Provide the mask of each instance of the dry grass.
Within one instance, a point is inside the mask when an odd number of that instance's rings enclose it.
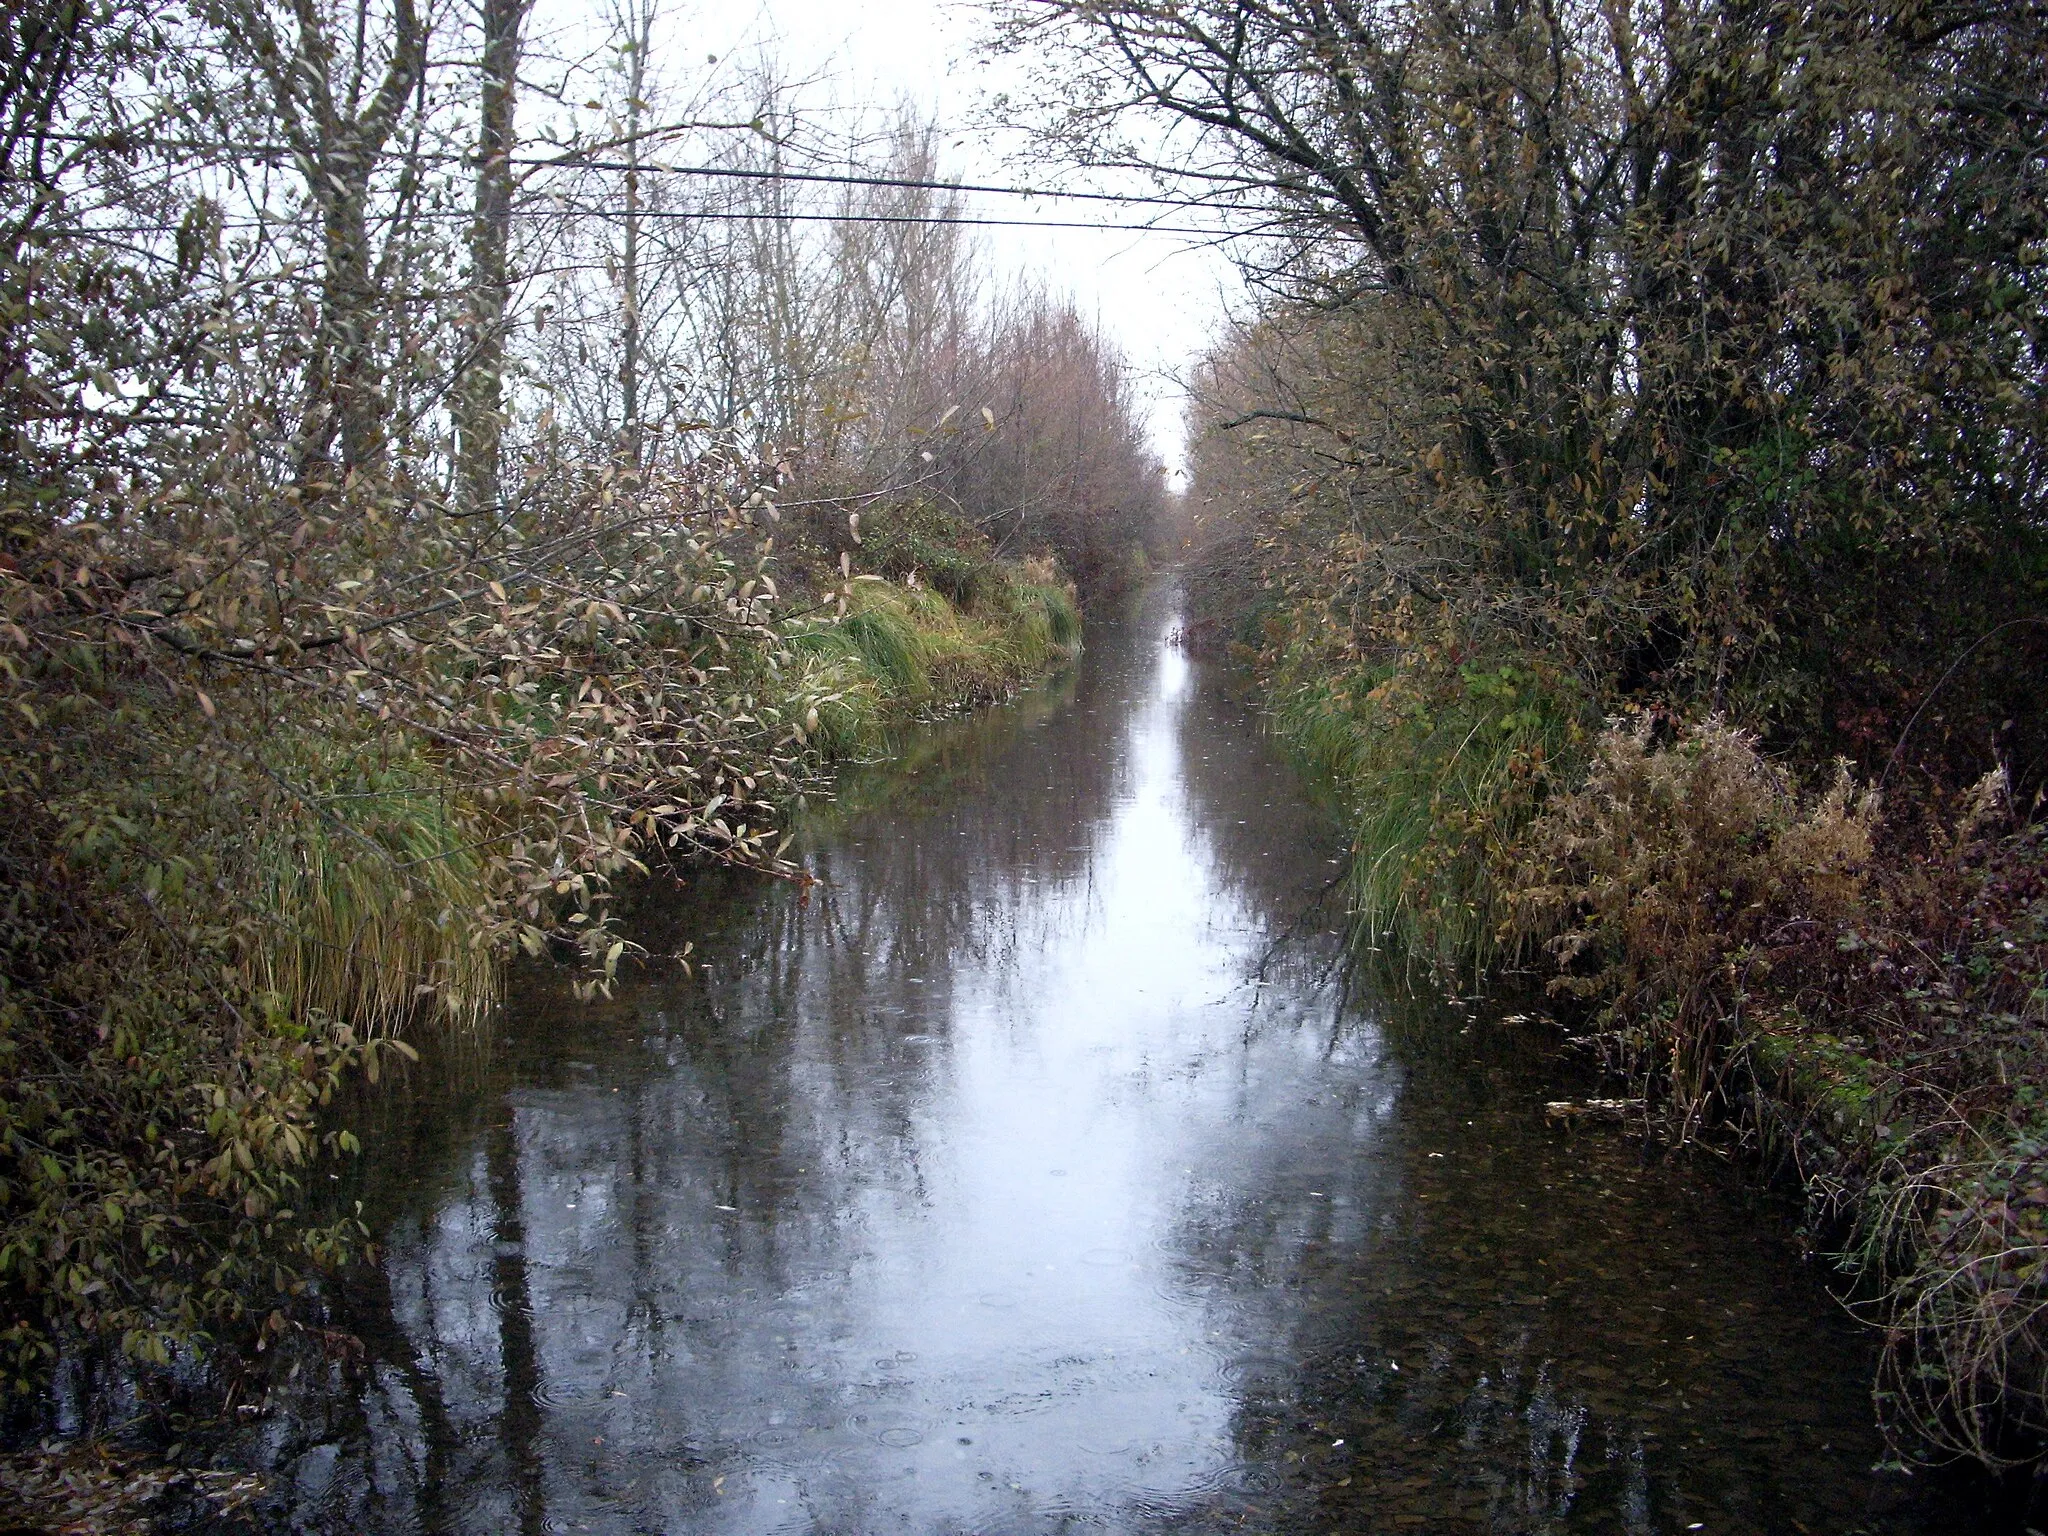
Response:
[[[1930,1459],[1966,1458],[1994,1468],[2037,1463],[2048,1445],[2048,831],[2011,827],[2000,780],[1986,779],[1926,846],[1909,850],[1841,771],[1827,793],[1806,799],[1744,732],[1709,721],[1660,750],[1641,721],[1606,733],[1584,784],[1535,823],[1510,904],[1524,932],[1546,938],[1562,972],[1552,985],[1594,1009],[1586,1031],[1652,1100],[1668,1137],[1683,1142],[1717,1119],[1776,1148],[1801,1178],[1816,1229],[1835,1235],[1837,1263],[1885,1340],[1877,1403],[1902,1452]]]
[[[1651,721],[1611,725],[1596,744],[1589,773],[1577,790],[1552,802],[1530,829],[1507,900],[1513,932],[1546,942],[1561,971],[1551,990],[1594,1003],[1613,1064],[1671,1097],[1686,1128],[1712,1109],[1740,1012],[1735,999],[1749,951],[1788,919],[1831,922],[1848,913],[1861,895],[1877,805],[1872,795],[1857,796],[1844,768],[1824,797],[1804,806],[1786,775],[1759,754],[1755,737],[1717,720],[1689,728],[1665,751],[1653,746]]]

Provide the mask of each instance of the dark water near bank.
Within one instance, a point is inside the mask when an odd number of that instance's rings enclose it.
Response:
[[[576,1004],[554,978],[528,976],[492,1050],[449,1062],[389,1099],[360,1192],[388,1248],[336,1318],[368,1347],[252,1433],[279,1486],[275,1526],[319,1531],[578,1532],[1944,1532],[1976,1525],[1926,1480],[1873,1471],[1867,1349],[1773,1220],[1695,1167],[1663,1167],[1616,1138],[1546,1129],[1539,1105],[1568,1084],[1539,1032],[1442,1003],[1373,994],[1347,974],[1330,887],[1342,842],[1211,678],[1161,643],[1172,616],[1158,603],[1124,627],[1097,624],[1077,677],[994,717],[921,737],[877,803],[812,831],[813,895],[715,879],[638,915],[634,935],[658,956],[695,940],[697,973],[656,958],[608,1003]]]

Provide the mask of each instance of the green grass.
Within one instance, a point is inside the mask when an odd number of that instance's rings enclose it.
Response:
[[[1002,602],[977,613],[958,609],[937,591],[876,580],[855,582],[846,614],[814,621],[794,632],[789,643],[800,664],[794,681],[800,717],[808,714],[807,735],[827,760],[857,756],[876,747],[889,727],[923,713],[996,699],[1072,656],[1080,646],[1080,618],[1069,595],[1061,587],[1010,581]]]
[[[1574,761],[1585,733],[1581,713],[1553,674],[1522,660],[1452,665],[1434,658],[1409,658],[1383,667],[1329,671],[1298,657],[1281,666],[1273,683],[1273,726],[1281,741],[1336,795],[1353,839],[1346,885],[1359,944],[1443,975],[1475,975],[1500,957],[1505,907],[1501,881],[1520,833],[1532,818],[1560,767]]]
[[[457,814],[418,764],[355,766],[321,775],[328,792],[295,802],[258,826],[248,850],[257,902],[276,932],[255,956],[257,981],[297,1017],[321,1016],[352,1024],[359,1034],[397,1033],[425,1008],[450,1024],[465,1025],[480,1018],[497,996],[497,963],[475,917],[492,896],[474,846],[478,833]]]
[[[1043,617],[1047,642],[1056,649],[1070,653],[1079,648],[1081,640],[1081,618],[1074,600],[1063,588],[1049,585],[1023,585],[1020,590],[1028,614],[1034,613]]]

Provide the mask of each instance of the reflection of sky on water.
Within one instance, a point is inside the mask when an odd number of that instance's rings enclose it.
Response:
[[[921,947],[915,911],[876,909],[860,865],[833,858],[832,883],[769,956],[710,967],[716,1009],[741,1038],[783,1033],[774,1142],[793,1188],[730,1181],[717,1139],[741,1128],[705,1111],[726,1092],[673,1036],[665,999],[651,988],[634,997],[658,1073],[619,1085],[595,1068],[559,1088],[514,1096],[526,1276],[543,1404],[545,1505],[555,1520],[600,1519],[624,1503],[656,1522],[687,1507],[693,1530],[950,1528],[1155,1502],[1162,1508],[1234,1465],[1232,1339],[1212,1328],[1172,1243],[1187,1203],[1221,1199],[1250,1092],[1242,1072],[1295,1077],[1316,1062],[1250,1061],[1218,1073],[1218,1057],[1240,1058],[1265,918],[1208,877],[1206,840],[1189,820],[1173,716],[1189,681],[1185,659],[1162,648],[1149,678],[1139,674],[1112,799],[1075,862],[974,892],[974,937],[949,965]],[[472,1276],[414,1337],[477,1338],[493,1224],[444,1212],[420,1272]],[[658,1448],[681,1437],[699,1448],[665,1470]],[[480,1387],[495,1373],[487,1344],[472,1371]],[[501,1396],[464,1393],[489,1419]],[[703,1471],[724,1479],[704,1501]]]
[[[388,1256],[354,1307],[372,1351],[363,1389],[268,1431],[302,1519],[320,1530],[815,1532],[1378,1528],[1383,1516],[1491,1530],[1662,1530],[1696,1507],[1726,1516],[1796,1495],[1816,1518],[1859,1506],[1853,1479],[1796,1490],[1811,1452],[1837,1438],[1870,1461],[1855,1357],[1815,1333],[1808,1294],[1773,1313],[1777,1259],[1724,1207],[1694,1231],[1659,1228],[1680,1183],[1639,1187],[1626,1149],[1560,1147],[1528,1114],[1537,1088],[1440,1018],[1414,1044],[1348,1001],[1327,894],[1335,840],[1239,716],[1149,623],[1131,642],[1102,641],[1071,702],[938,736],[891,803],[813,839],[819,891],[696,895],[638,920],[652,952],[698,940],[699,974],[655,966],[611,1003],[581,1008],[538,978],[481,1088],[414,1101],[412,1147],[371,1185],[388,1222]],[[1686,1424],[1748,1406],[1787,1443],[1769,1456],[1724,1425],[1710,1465],[1684,1456]],[[1749,1357],[1791,1338],[1826,1354],[1845,1390],[1776,1382]],[[1705,1253],[1712,1296],[1675,1297]],[[1643,1237],[1640,1254],[1600,1246],[1621,1227]]]

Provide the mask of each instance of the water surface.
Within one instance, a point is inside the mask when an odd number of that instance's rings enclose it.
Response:
[[[1784,1224],[1695,1167],[1667,1167],[1617,1138],[1546,1128],[1540,1103],[1569,1085],[1544,1034],[1480,1008],[1371,991],[1342,959],[1338,835],[1218,683],[1164,642],[1173,616],[1158,600],[1127,624],[1098,624],[1077,675],[985,720],[930,731],[807,833],[812,892],[716,877],[643,907],[631,927],[651,955],[608,1002],[576,1003],[558,977],[528,972],[490,1051],[446,1062],[385,1101],[360,1190],[385,1246],[377,1271],[341,1297],[339,1322],[365,1342],[260,1429],[281,1527],[338,1532],[1684,1532],[1931,1532],[1971,1528],[1924,1480],[1873,1471],[1868,1348],[1789,1246]]]

